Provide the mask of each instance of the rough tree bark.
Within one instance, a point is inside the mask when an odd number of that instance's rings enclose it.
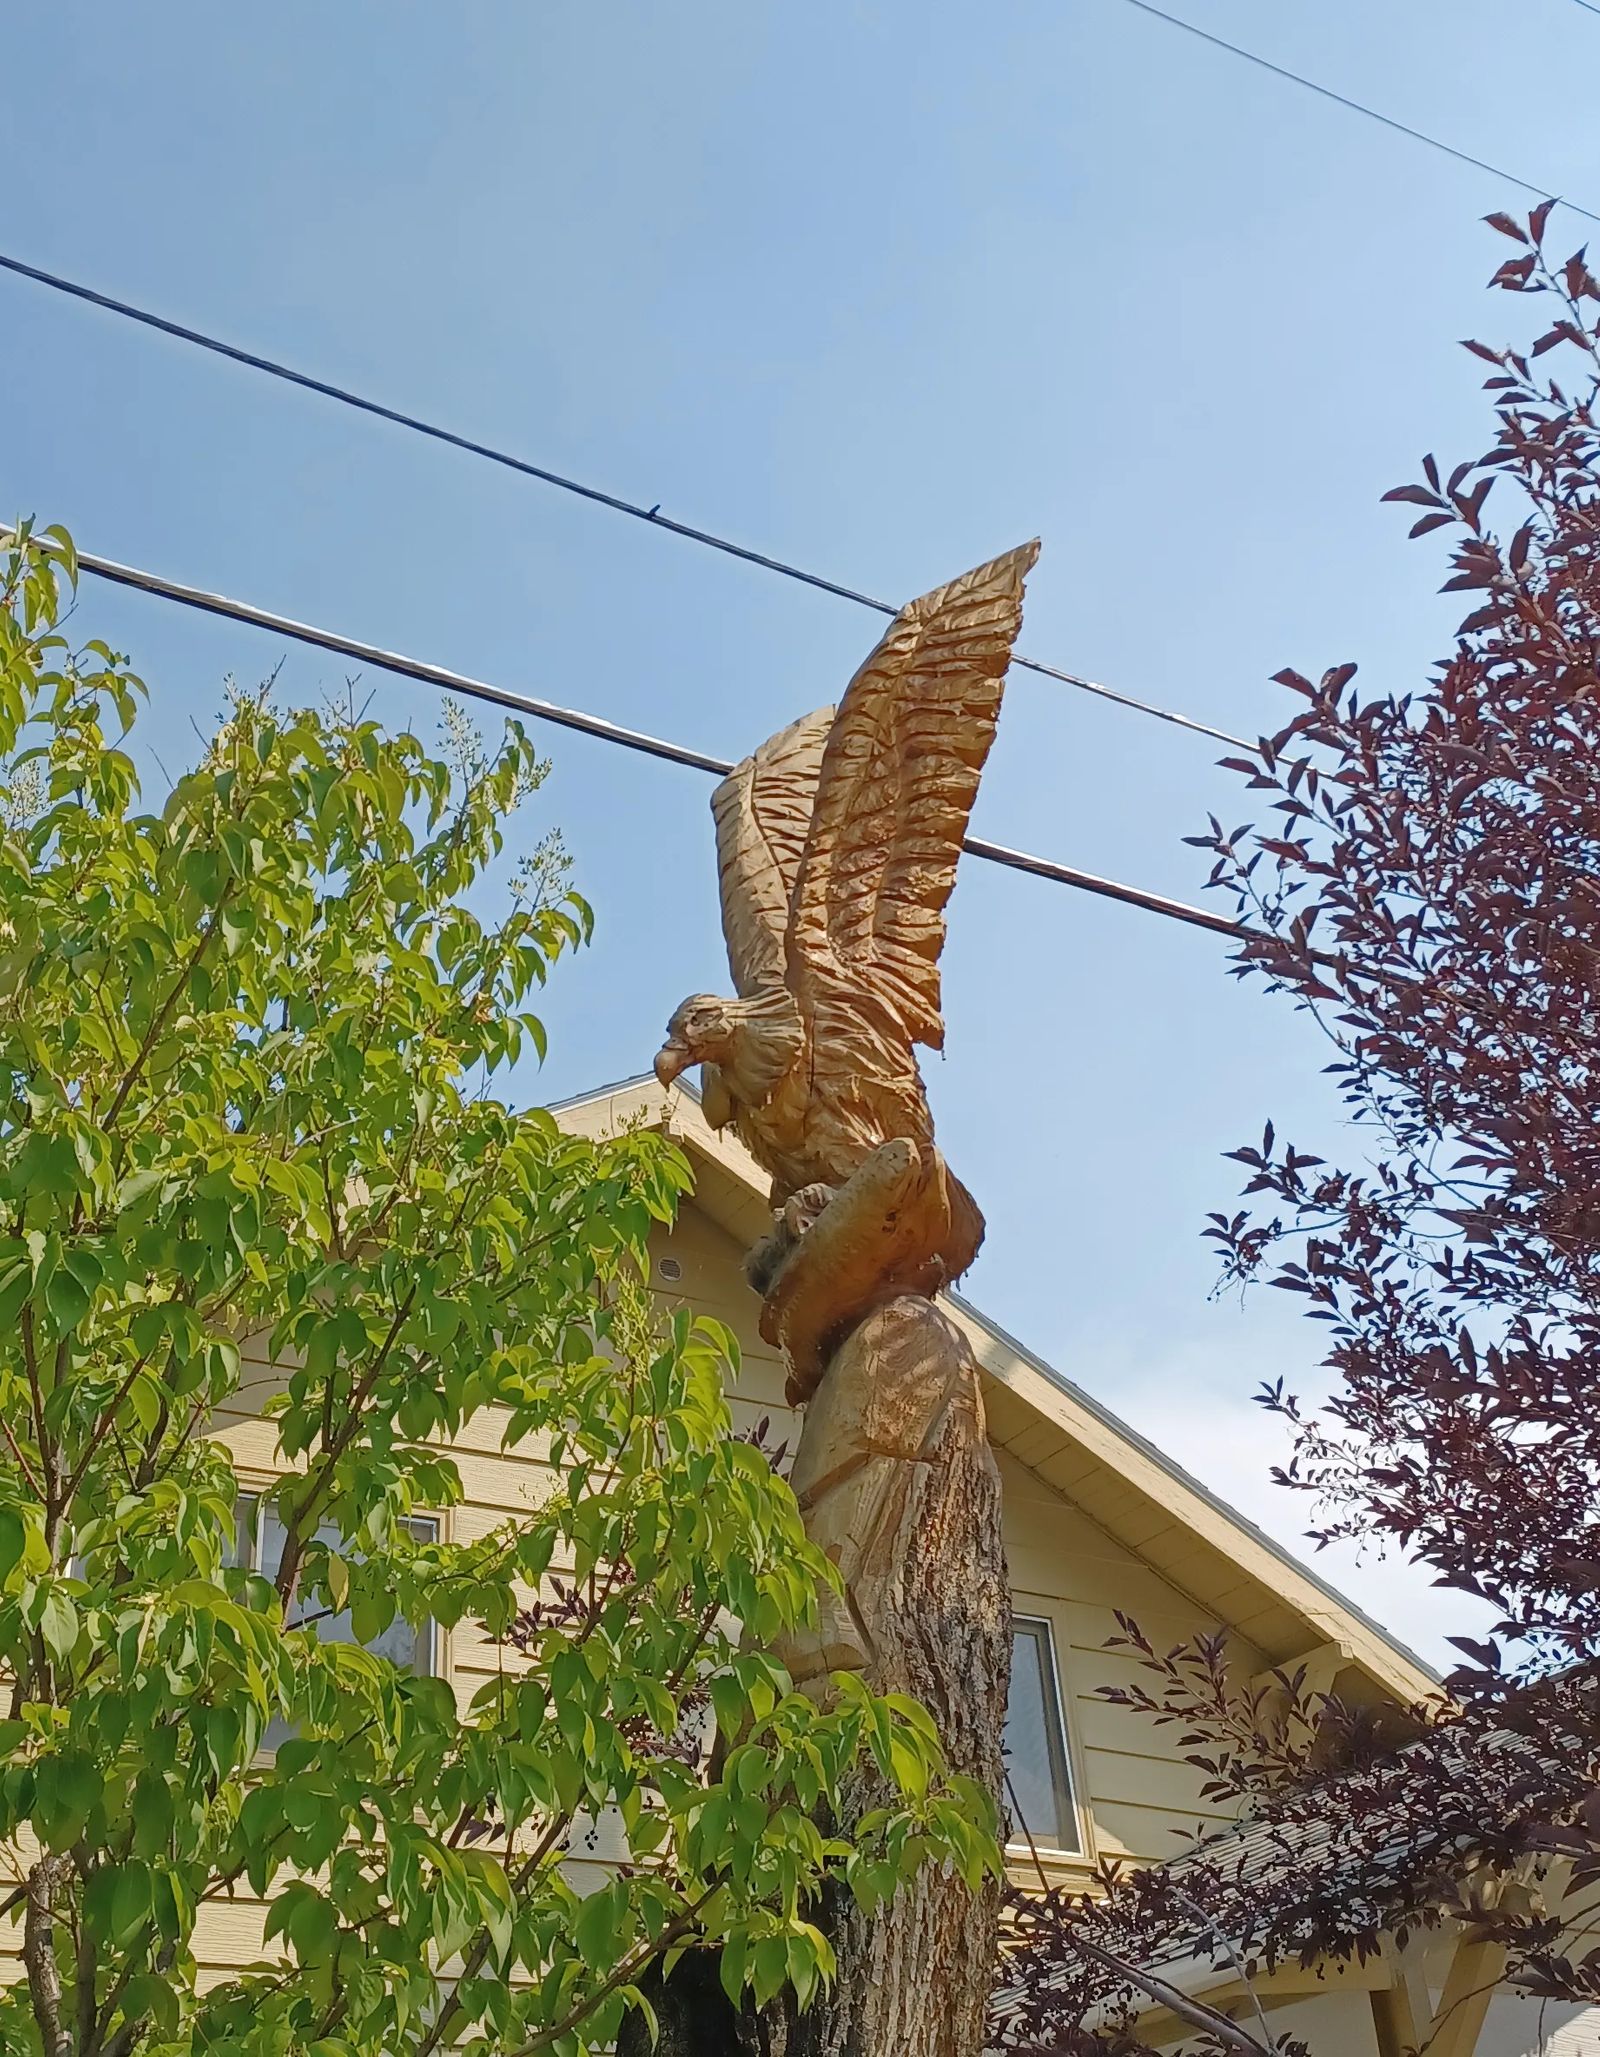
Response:
[[[71,2048],[71,2034],[63,2018],[63,1993],[54,1944],[55,1899],[68,1882],[71,1868],[66,1857],[41,1856],[26,1876],[23,1957],[35,2020],[39,2030],[44,2057],[66,2057]]]
[[[792,1476],[810,1534],[840,1566],[848,1600],[830,1611],[819,1634],[781,1652],[798,1682],[822,1690],[829,1671],[858,1668],[876,1690],[914,1694],[934,1715],[950,1764],[1001,1795],[1000,1740],[1009,1670],[1010,1632],[997,1470],[987,1441],[976,1362],[955,1325],[927,1298],[907,1294],[872,1310],[836,1351],[809,1406]],[[662,2057],[979,2057],[995,1950],[999,1892],[993,1886],[975,1898],[957,1878],[929,1869],[871,1919],[841,1890],[815,1913],[839,1956],[837,1984],[800,2014],[789,1995],[760,2012],[732,2009],[720,1992],[714,1963],[688,1958],[650,1993],[661,2027]],[[619,2057],[642,2057],[649,2040],[635,2022],[619,2042]],[[849,1796],[853,1816],[883,1797],[873,1776]]]

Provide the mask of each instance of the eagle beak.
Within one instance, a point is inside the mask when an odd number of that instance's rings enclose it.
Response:
[[[671,1040],[664,1045],[654,1060],[654,1071],[659,1083],[668,1088],[693,1061],[687,1046],[676,1040]]]

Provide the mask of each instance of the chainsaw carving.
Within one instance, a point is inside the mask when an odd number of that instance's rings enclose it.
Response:
[[[978,1365],[960,1330],[932,1301],[975,1257],[983,1217],[937,1150],[914,1045],[943,1045],[938,963],[959,852],[993,733],[1035,543],[1010,552],[903,609],[840,702],[790,726],[739,766],[714,794],[724,925],[738,998],[691,997],[674,1014],[655,1068],[664,1085],[699,1064],[704,1112],[718,1128],[730,1123],[773,1178],[774,1230],[749,1256],[746,1275],[763,1298],[762,1334],[785,1353],[791,1401],[809,1403],[791,1478],[809,1535],[839,1569],[841,1590],[822,1594],[818,1621],[777,1650],[796,1686],[825,1697],[837,1672],[856,1671],[876,1692],[914,1694],[935,1716],[948,1765],[998,1798],[1011,1632],[996,1467],[986,1436]],[[654,2048],[670,2057],[891,2057],[977,2057],[998,1921],[998,1889],[970,1894],[957,1876],[925,1869],[886,1909],[867,1916],[841,1886],[815,1910],[838,1960],[834,1985],[803,2011],[788,1992],[763,2009],[733,2004],[691,1964],[653,1975]],[[869,1763],[842,1806],[847,1825],[894,1797]],[[618,2044],[631,2057],[647,2045],[635,2024]]]
[[[994,731],[1036,541],[1011,552],[906,606],[853,679],[840,703],[793,723],[738,766],[713,795],[725,935],[738,997],[692,996],[676,1010],[654,1069],[664,1085],[699,1064],[704,1113],[719,1128],[730,1123],[772,1177],[777,1239],[755,1255],[753,1281],[767,1296],[763,1331],[786,1348],[797,1398],[812,1390],[830,1349],[870,1307],[900,1291],[930,1296],[969,1267],[984,1233],[981,1212],[938,1153],[914,1046],[943,1047],[938,963],[959,852]],[[830,1261],[797,1268],[783,1260],[826,1230]]]

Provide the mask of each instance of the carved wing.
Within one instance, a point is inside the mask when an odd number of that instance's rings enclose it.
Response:
[[[715,822],[725,938],[737,993],[746,998],[759,986],[786,983],[786,941],[792,897],[810,824],[824,748],[836,711],[828,706],[788,726],[738,765],[717,787],[711,801]]]
[[[841,1003],[868,1010],[913,1042],[939,1049],[943,1039],[938,961],[945,937],[944,913],[981,772],[993,740],[1012,643],[1020,624],[1024,581],[1039,553],[1034,540],[904,607],[850,684],[827,734],[804,855],[795,889],[787,947],[789,983],[809,1015]]]

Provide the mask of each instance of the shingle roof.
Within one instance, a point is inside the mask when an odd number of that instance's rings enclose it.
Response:
[[[1545,1708],[1542,1740],[1504,1726],[1479,1730],[1466,1722],[1433,1729],[1373,1766],[1335,1776],[1300,1796],[1292,1819],[1248,1818],[1141,1872],[1138,1890],[1166,1908],[1159,1936],[1139,1944],[1139,1965],[1188,1989],[1203,1992],[1209,1977],[1231,1977],[1239,1962],[1286,1961],[1327,1953],[1337,1939],[1379,1934],[1421,1906],[1443,1904],[1450,1882],[1529,1812],[1571,1804],[1591,1778],[1595,1746],[1591,1706],[1558,1700]],[[1002,2023],[1017,2013],[1040,1982],[1036,1963],[1028,1983],[1014,1974],[996,1989],[994,2015]],[[1044,1989],[1082,1989],[1085,1969],[1063,1954],[1059,1971],[1043,1973]],[[1572,1673],[1569,1687],[1587,1703],[1600,1688],[1594,1673]],[[1117,1985],[1110,1973],[1089,1975],[1089,1988],[1109,2000]],[[1359,1780],[1364,1788],[1356,1803],[1349,1789]]]

